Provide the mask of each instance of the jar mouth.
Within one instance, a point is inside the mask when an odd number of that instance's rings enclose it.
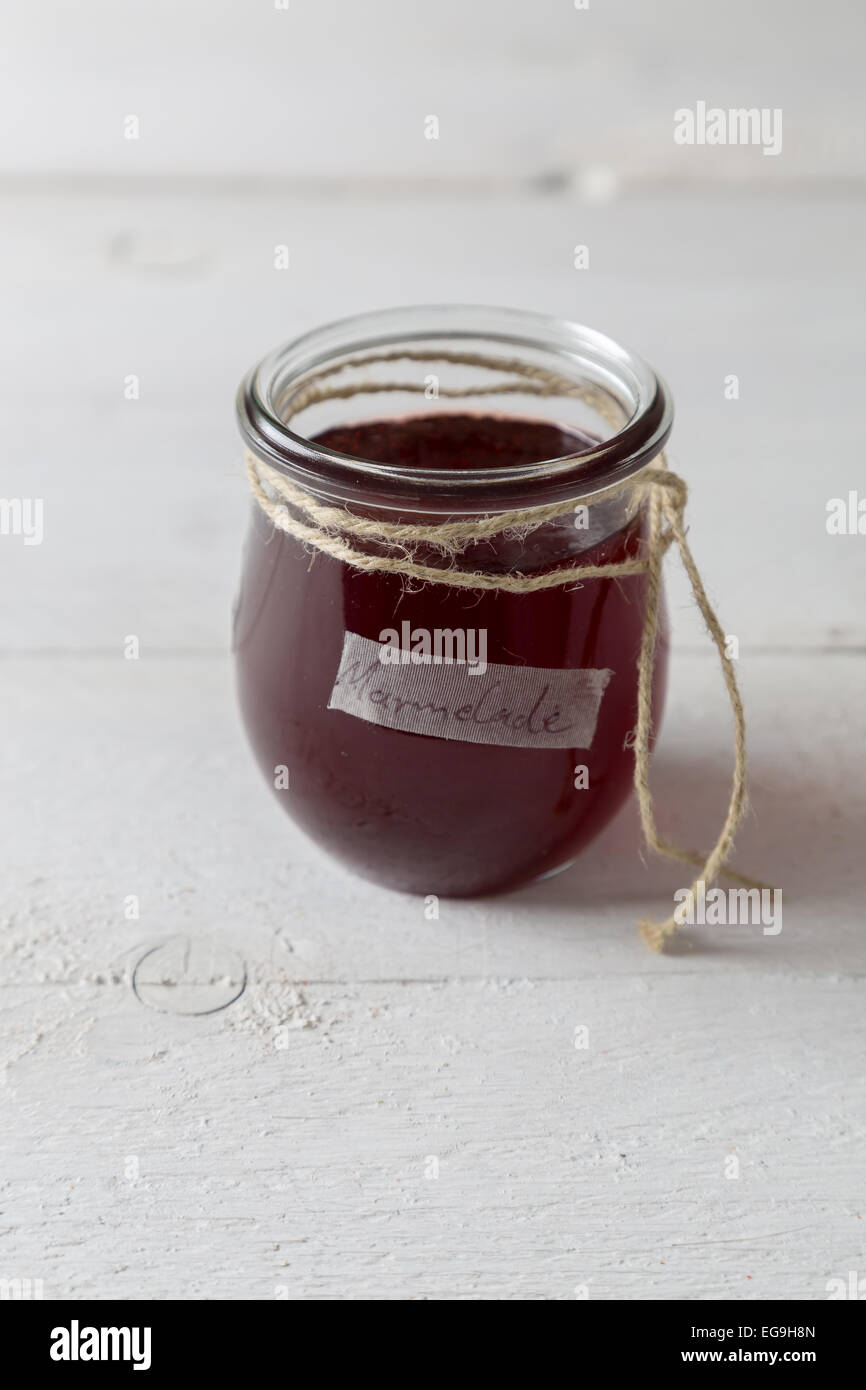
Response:
[[[568,321],[528,311],[467,305],[430,305],[382,310],[339,320],[294,339],[265,357],[242,381],[237,398],[237,417],[243,439],[253,453],[312,493],[341,501],[375,501],[377,506],[454,512],[526,506],[590,495],[627,479],[657,456],[669,436],[673,421],[673,401],[663,380],[643,359],[596,331]],[[440,379],[420,369],[440,362],[451,378],[457,367],[487,374],[491,381],[446,390],[446,400],[424,395],[424,410],[478,410],[477,399],[487,393],[498,412],[504,390],[519,398],[524,376],[529,404],[520,409],[520,418],[538,414],[538,402],[565,401],[572,412],[592,401],[610,435],[578,453],[491,469],[416,468],[382,463],[342,453],[312,439],[298,427],[297,418],[329,401],[339,401],[344,412],[362,405],[371,418],[406,413],[393,405],[402,393],[422,394],[425,381]],[[330,378],[349,383],[323,395],[314,383]],[[386,380],[368,380],[372,363]],[[549,390],[551,380],[563,383],[561,390]],[[512,384],[502,384],[510,372]]]

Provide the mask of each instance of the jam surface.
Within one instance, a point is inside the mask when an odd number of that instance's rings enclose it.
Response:
[[[414,468],[445,469],[496,469],[560,458],[590,447],[596,441],[546,421],[524,421],[502,416],[443,413],[392,420],[376,420],[355,425],[334,427],[318,435],[315,441],[341,453],[375,462]]]
[[[470,896],[510,890],[566,866],[599,834],[630,794],[634,764],[630,737],[637,719],[637,661],[644,616],[646,576],[589,580],[579,588],[562,586],[524,595],[408,583],[401,576],[357,571],[278,532],[255,506],[235,620],[235,645],[241,709],[258,762],[273,788],[278,767],[288,768],[289,787],[275,786],[276,795],[293,820],[324,849],[365,877],[397,889],[424,894]],[[376,641],[406,621],[415,629],[484,630],[488,662],[516,666],[612,670],[602,701],[591,748],[508,747],[446,739],[388,728],[327,707],[347,631]],[[496,468],[570,455],[590,446],[591,439],[547,422],[446,412],[407,419],[384,419],[329,429],[314,441],[358,458],[415,468]],[[471,546],[459,563],[488,572],[536,572],[562,565],[615,563],[639,554],[645,521],[640,513],[598,540],[576,528],[571,516],[546,525],[522,540],[505,535]],[[662,620],[655,670],[654,710],[660,713],[666,666],[666,628]]]

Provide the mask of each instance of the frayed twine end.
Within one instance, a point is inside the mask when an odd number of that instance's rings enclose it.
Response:
[[[646,945],[653,951],[661,954],[673,934],[674,928],[670,923],[658,923],[642,919],[639,923],[639,933]]]

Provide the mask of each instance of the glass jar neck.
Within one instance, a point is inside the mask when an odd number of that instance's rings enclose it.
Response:
[[[388,310],[347,319],[312,332],[277,350],[250,372],[238,392],[237,409],[241,432],[251,451],[317,497],[401,512],[470,515],[530,507],[587,496],[626,481],[658,455],[672,429],[672,402],[665,384],[645,362],[594,331],[552,318],[520,311],[451,305]],[[548,420],[594,441],[578,453],[534,463],[484,469],[416,468],[384,464],[343,454],[316,442],[316,436],[335,425],[378,418],[459,411]]]

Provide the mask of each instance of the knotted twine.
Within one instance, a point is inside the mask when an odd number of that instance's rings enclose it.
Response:
[[[390,573],[421,581],[465,589],[527,594],[554,587],[581,587],[584,581],[647,574],[646,607],[638,660],[638,711],[633,743],[635,756],[634,783],[644,839],[651,850],[700,869],[690,888],[695,896],[700,881],[709,886],[721,872],[753,888],[760,884],[726,867],[747,804],[745,718],[732,661],[727,654],[725,635],[707,595],[686,538],[685,513],[688,491],[685,481],[669,469],[663,450],[639,472],[602,491],[565,501],[462,521],[416,524],[388,522],[356,515],[348,507],[327,505],[246,449],[247,477],[256,500],[273,525],[305,546],[367,573]],[[658,833],[649,776],[652,727],[652,687],[664,556],[676,544],[702,618],[719,654],[734,725],[734,767],[728,810],[714,847],[706,854],[678,847]],[[535,574],[511,573],[501,574],[426,565],[414,558],[418,547],[431,547],[452,561],[469,545],[505,533],[523,538],[550,521],[625,493],[629,489],[648,506],[648,532],[642,556],[603,565],[571,565]],[[574,397],[585,401],[612,424],[619,426],[619,409],[605,391],[519,360],[448,351],[401,350],[352,358],[314,376],[281,403],[281,418],[285,421],[319,401],[380,392],[425,392],[423,384],[373,381],[319,384],[336,371],[395,360],[438,361],[484,367],[521,378],[487,385],[437,388],[437,396],[462,397],[515,393]],[[662,922],[641,920],[639,933],[650,948],[660,952],[681,924],[673,913]],[[368,553],[354,542],[387,547],[393,554]]]

